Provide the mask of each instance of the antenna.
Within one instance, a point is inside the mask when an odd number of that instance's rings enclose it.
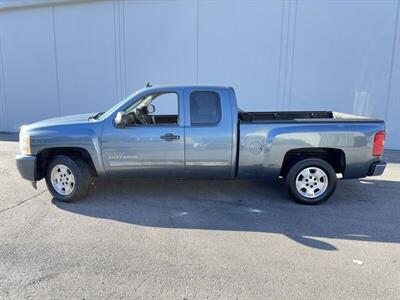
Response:
[[[151,87],[153,86],[149,83],[151,82],[147,82],[145,86],[147,88]]]

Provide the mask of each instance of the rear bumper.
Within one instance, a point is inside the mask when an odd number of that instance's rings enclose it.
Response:
[[[380,161],[378,162],[376,162],[372,163],[369,169],[368,176],[377,176],[382,175],[384,171],[386,166],[386,162]]]
[[[36,180],[35,172],[36,168],[36,156],[18,155],[16,157],[16,162],[17,168],[22,177],[23,178],[30,181],[35,182]]]

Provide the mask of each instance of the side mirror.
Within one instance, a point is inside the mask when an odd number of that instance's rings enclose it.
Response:
[[[150,114],[155,112],[155,108],[154,105],[150,104],[146,106],[147,113],[151,113]]]
[[[118,112],[114,120],[116,125],[120,127],[125,127],[126,125],[126,115],[124,111],[119,111],[121,112]]]

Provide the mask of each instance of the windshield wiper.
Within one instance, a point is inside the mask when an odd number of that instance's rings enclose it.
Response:
[[[94,119],[95,120],[102,116],[105,112],[99,112],[101,113],[97,113],[96,115],[89,117],[89,120]]]

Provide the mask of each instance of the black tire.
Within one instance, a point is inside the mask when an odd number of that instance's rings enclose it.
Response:
[[[314,158],[308,158],[299,161],[292,166],[289,171],[286,177],[286,185],[290,194],[296,202],[303,204],[313,205],[320,204],[324,202],[330,198],[336,189],[337,179],[336,173],[332,166],[327,162],[323,160]],[[314,168],[318,168],[325,172],[327,179],[327,186],[324,192],[318,196],[314,198],[306,197],[297,189],[296,185],[296,181],[298,176],[300,172],[308,168]],[[307,188],[302,190],[305,194]],[[302,176],[299,176],[299,180],[303,178]],[[322,190],[317,189],[317,192]],[[321,180],[322,184],[324,182]]]
[[[47,165],[46,172],[46,184],[48,189],[54,198],[61,201],[68,202],[72,202],[78,200],[82,198],[87,194],[90,184],[91,178],[91,174],[88,166],[85,162],[78,158],[71,158],[67,156],[62,155],[58,155],[53,157],[52,161]],[[71,193],[67,195],[60,194],[53,186],[51,179],[51,173],[53,168],[58,165],[63,165],[67,167],[72,173],[74,177],[75,182]]]

